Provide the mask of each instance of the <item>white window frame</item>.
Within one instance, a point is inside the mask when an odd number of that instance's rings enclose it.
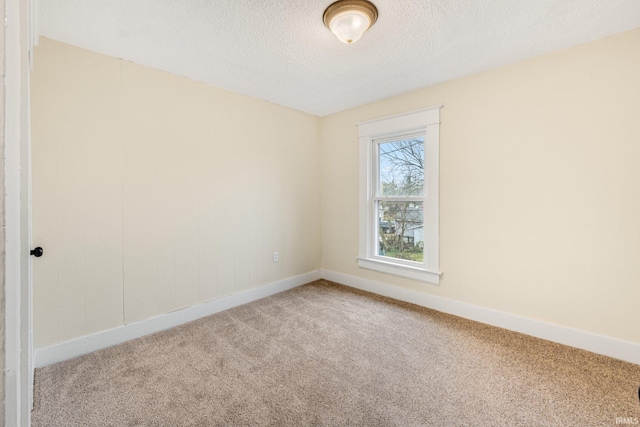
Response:
[[[439,270],[439,130],[441,105],[358,123],[360,155],[359,237],[359,246],[358,267],[406,278],[438,285],[442,274]],[[417,134],[424,134],[425,154],[425,196],[416,198],[424,201],[423,216],[424,240],[424,262],[407,261],[379,255],[377,251],[378,247],[377,206],[376,188],[378,180],[378,143],[404,139],[409,135],[415,136]]]

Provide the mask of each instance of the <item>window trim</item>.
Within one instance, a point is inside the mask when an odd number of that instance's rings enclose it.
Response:
[[[359,231],[359,255],[357,259],[359,267],[397,276],[438,285],[442,274],[439,270],[439,136],[440,110],[442,104],[424,109],[417,110],[358,123],[360,152]],[[375,253],[377,233],[376,228],[375,196],[377,182],[375,161],[377,157],[375,150],[379,141],[395,137],[399,138],[409,133],[425,133],[425,155],[426,161],[423,221],[425,231],[424,260],[422,264],[415,262],[406,262],[388,257],[382,257]]]

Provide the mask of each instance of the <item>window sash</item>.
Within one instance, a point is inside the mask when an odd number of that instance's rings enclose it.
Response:
[[[392,201],[387,198],[376,198],[372,199],[371,207],[370,211],[373,228],[374,237],[371,242],[373,246],[371,250],[371,257],[384,260],[391,262],[395,262],[412,266],[421,266],[426,268],[428,265],[428,255],[426,251],[426,241],[424,241],[422,251],[422,261],[407,260],[390,256],[380,255],[380,242],[381,238],[380,233],[379,216],[380,202],[388,201],[399,202],[423,202],[422,224],[423,236],[426,234],[426,207],[424,204],[424,198],[418,198],[414,197],[410,198],[400,198],[394,197]],[[404,239],[404,235],[401,237]]]
[[[373,190],[370,206],[374,236],[372,240],[371,257],[375,258],[411,266],[419,266],[426,267],[428,264],[427,260],[426,245],[422,247],[422,262],[409,260],[388,256],[380,255],[380,243],[381,239],[379,221],[381,221],[379,217],[380,202],[407,202],[422,203],[423,207],[422,223],[424,231],[426,220],[425,216],[426,208],[426,189],[428,185],[428,176],[425,169],[423,170],[424,184],[422,190],[422,195],[416,196],[387,196],[381,195],[381,191],[382,183],[380,179],[380,145],[383,144],[415,139],[422,139],[423,149],[423,165],[427,165],[426,152],[426,130],[422,130],[405,133],[398,133],[386,138],[370,139],[372,159],[371,157]]]
[[[372,157],[371,162],[373,175],[371,180],[374,184],[373,189],[373,198],[384,197],[397,197],[395,196],[386,196],[382,195],[382,185],[380,181],[380,145],[382,144],[422,138],[423,142],[423,165],[425,165],[423,172],[423,176],[424,182],[422,191],[422,195],[418,196],[403,195],[398,197],[406,198],[415,197],[426,197],[426,193],[428,185],[427,162],[427,141],[426,130],[421,130],[417,132],[413,131],[408,133],[398,133],[386,138],[379,138],[371,139],[372,147]]]

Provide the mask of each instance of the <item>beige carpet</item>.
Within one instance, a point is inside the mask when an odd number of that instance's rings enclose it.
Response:
[[[182,326],[36,371],[34,426],[478,426],[615,426],[617,417],[640,418],[638,395],[640,366],[604,357],[325,282],[320,281]]]

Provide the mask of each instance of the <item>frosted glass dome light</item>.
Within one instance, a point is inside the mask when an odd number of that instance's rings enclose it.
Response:
[[[371,26],[376,22],[378,13],[375,5],[365,0],[340,0],[330,5],[325,11],[323,18],[325,25],[336,35],[338,39],[344,43],[350,44],[358,41],[367,30]]]

